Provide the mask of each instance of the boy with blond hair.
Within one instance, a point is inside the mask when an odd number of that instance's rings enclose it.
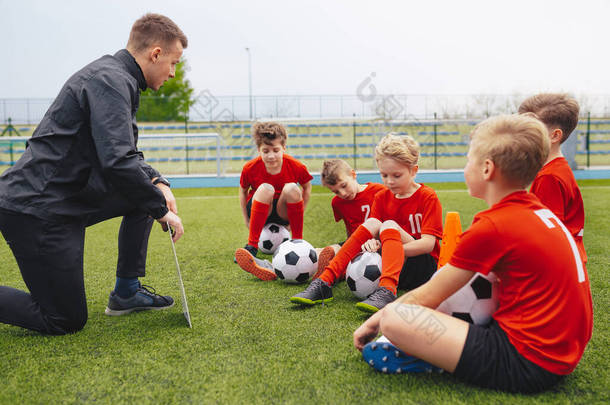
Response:
[[[442,208],[439,200],[432,188],[414,181],[418,170],[419,144],[411,137],[390,133],[381,140],[374,151],[379,171],[386,188],[375,195],[370,217],[354,231],[319,277],[313,281],[306,290],[290,298],[292,303],[309,306],[333,300],[331,286],[339,279],[344,277],[349,261],[362,250],[374,252],[382,248],[382,270],[378,289],[363,301],[356,304],[357,308],[366,312],[375,312],[396,299],[398,288],[410,290],[426,282],[436,270],[440,246],[438,241],[442,235]]]
[[[276,279],[276,275],[269,261],[257,259],[258,245],[261,232],[266,223],[276,223],[282,225],[289,225],[293,239],[302,239],[304,212],[311,193],[311,175],[304,164],[285,153],[287,136],[285,126],[275,122],[258,122],[253,127],[253,138],[260,156],[244,164],[240,179],[239,200],[245,224],[249,231],[248,243],[242,248],[236,250],[235,259],[242,269],[265,281]]]
[[[582,259],[586,264],[587,258],[583,242],[583,235],[585,218],[583,200],[573,173],[567,161],[561,151],[561,144],[566,141],[578,124],[579,114],[579,104],[575,99],[566,94],[543,93],[528,98],[522,102],[519,108],[519,113],[533,113],[544,123],[549,133],[550,145],[550,152],[543,168],[539,171],[530,188],[530,192],[536,195],[567,227],[577,243]]]
[[[357,174],[347,162],[341,159],[325,160],[321,173],[321,183],[335,194],[331,202],[334,217],[336,222],[343,220],[348,238],[356,229],[360,225],[368,219],[375,195],[386,188],[381,183],[373,183],[359,184],[357,180]],[[319,276],[344,243],[344,242],[327,246],[319,252],[318,263],[318,271],[313,275],[314,280]]]
[[[468,230],[461,235],[461,239],[449,262],[427,283],[405,295],[371,317],[353,333],[354,346],[363,352],[363,359],[378,370],[390,373],[429,370],[437,366],[467,382],[493,389],[515,392],[533,393],[550,388],[575,369],[591,336],[593,321],[591,294],[588,277],[573,238],[561,221],[526,188],[546,161],[549,149],[549,138],[545,127],[537,118],[521,115],[492,117],[476,126],[472,133],[464,176],[470,194],[485,201],[490,208],[477,214]],[[492,271],[499,277],[499,306],[488,325],[474,325],[434,310],[441,303],[468,282],[476,271],[486,275]],[[380,332],[390,341],[385,343],[371,342]]]

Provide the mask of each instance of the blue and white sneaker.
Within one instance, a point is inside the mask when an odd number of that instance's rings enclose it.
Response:
[[[128,298],[122,298],[113,291],[110,293],[108,305],[105,310],[105,315],[116,316],[124,315],[135,311],[152,310],[159,310],[169,308],[174,305],[174,299],[170,296],[163,296],[155,293],[154,288],[140,284],[140,285],[135,294]]]
[[[364,346],[362,353],[363,359],[372,367],[381,372],[390,374],[413,373],[425,372],[430,373],[443,373],[442,369],[415,357],[408,355],[391,343],[385,336],[381,336],[378,340],[371,342]]]

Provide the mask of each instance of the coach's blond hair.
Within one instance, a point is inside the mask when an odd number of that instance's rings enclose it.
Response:
[[[479,159],[488,159],[494,162],[495,166],[506,180],[513,184],[524,188],[532,182],[538,172],[543,166],[547,158],[550,147],[550,142],[547,129],[541,121],[530,115],[515,115],[502,115],[489,118],[475,126],[470,135],[474,156]]]
[[[351,175],[353,169],[347,162],[341,159],[333,159],[324,161],[323,166],[321,173],[321,181],[323,185],[336,185],[339,181],[342,175],[349,176]]]
[[[562,135],[561,144],[566,140],[577,126],[579,117],[579,104],[574,98],[567,94],[557,93],[542,93],[530,97],[523,101],[519,107],[518,113],[525,113],[529,112],[533,113],[549,128],[558,128],[562,130]]]
[[[395,133],[389,133],[381,139],[375,149],[375,158],[378,162],[383,157],[391,158],[409,167],[417,166],[420,152],[419,144],[409,135],[398,135]]]

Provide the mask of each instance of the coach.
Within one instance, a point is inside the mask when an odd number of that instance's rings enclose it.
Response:
[[[27,143],[25,152],[13,167],[0,176],[0,231],[14,254],[29,293],[0,285],[0,322],[55,335],[75,332],[83,328],[87,320],[87,309],[83,278],[83,252],[86,227],[117,216],[123,217],[118,236],[117,283],[110,295],[106,315],[121,315],[138,310],[167,308],[174,304],[172,297],[159,295],[139,282],[138,277],[144,276],[148,241],[154,218],[166,228],[168,223],[174,230],[173,240],[178,241],[184,231],[168,181],[144,161],[143,154],[137,150],[138,131],[135,119],[140,91],[149,87],[157,91],[175,72],[175,67],[187,45],[187,38],[174,22],[162,15],[148,14],[134,22],[126,48],[111,56],[106,55],[81,69],[67,81]]]

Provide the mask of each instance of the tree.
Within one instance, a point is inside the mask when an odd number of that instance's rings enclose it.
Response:
[[[188,117],[189,108],[193,101],[191,98],[194,90],[191,86],[190,81],[185,78],[188,67],[185,59],[176,66],[175,78],[169,80],[155,93],[151,88],[141,93],[140,104],[137,115],[138,121],[185,121]]]

